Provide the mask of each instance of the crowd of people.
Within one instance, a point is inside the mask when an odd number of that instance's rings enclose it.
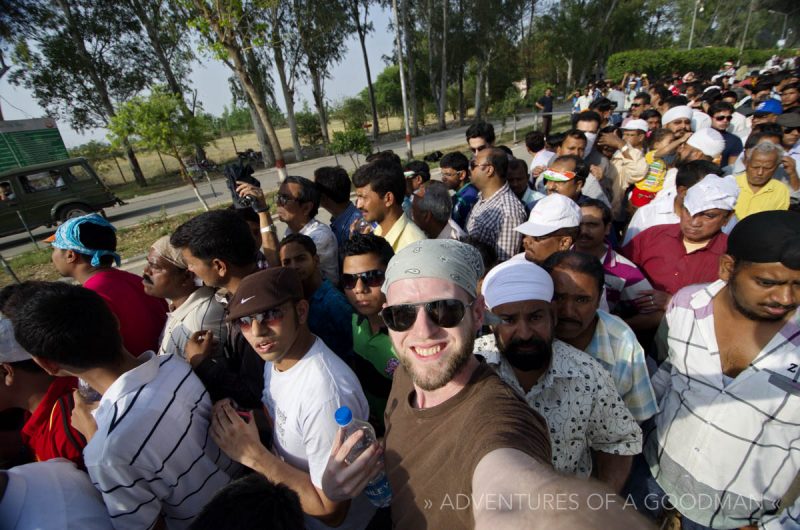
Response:
[[[151,244],[142,276],[121,270],[115,228],[97,213],[67,220],[50,239],[53,265],[67,282],[26,282],[0,289],[0,437],[0,528],[81,528],[216,528],[648,528],[673,522],[685,529],[800,528],[800,177],[800,84],[796,70],[778,71],[736,83],[727,64],[708,81],[690,73],[661,83],[632,74],[628,100],[589,87],[565,132],[531,131],[525,139],[529,160],[498,144],[491,123],[475,122],[465,133],[470,156],[455,150],[439,160],[440,179],[421,161],[406,161],[391,151],[374,152],[351,176],[342,167],[320,167],[312,179],[288,176],[274,196],[277,217],[287,227],[280,237],[265,190],[241,181],[234,193],[248,200],[198,215]],[[381,441],[367,444],[363,428],[347,437],[337,423],[341,407],[372,428]],[[392,500],[377,506],[373,494],[386,476]],[[317,219],[320,207],[331,214],[330,224]],[[537,104],[552,111],[552,98]]]

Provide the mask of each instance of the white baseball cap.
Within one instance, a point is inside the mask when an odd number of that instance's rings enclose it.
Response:
[[[553,193],[538,201],[530,212],[529,220],[516,227],[515,230],[525,235],[536,237],[547,235],[562,228],[579,227],[581,218],[581,212],[579,207],[572,199],[560,194]]]
[[[0,362],[10,363],[28,360],[32,359],[29,353],[24,350],[15,340],[13,328],[10,320],[0,313]]]
[[[631,119],[620,128],[626,130],[638,130],[642,131],[646,133],[649,129],[646,121],[642,119]]]

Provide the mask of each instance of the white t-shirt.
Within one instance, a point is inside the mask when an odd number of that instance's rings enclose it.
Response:
[[[9,530],[46,529],[81,530],[112,530],[111,520],[99,492],[93,486],[89,477],[85,472],[78,470],[74,463],[64,459],[58,458],[46,461],[32,463],[14,467],[7,471],[8,481],[5,492],[0,499],[0,528]]]
[[[266,363],[264,369],[264,390],[262,399],[273,421],[274,450],[285,462],[302,471],[310,474],[312,485],[322,490],[322,478],[338,428],[334,418],[335,411],[342,406],[348,406],[356,419],[367,420],[369,412],[367,403],[357,377],[347,365],[327,347],[321,339],[317,338],[309,350],[297,364],[282,372],[278,371],[270,361]],[[374,514],[374,508],[363,493],[352,501],[347,516],[340,529],[363,529]],[[306,515],[305,520],[308,529],[322,529],[329,528],[317,519]]]
[[[158,355],[176,354],[185,359],[185,346],[192,333],[202,330],[212,330],[215,338],[220,339],[225,337],[226,329],[224,308],[215,296],[215,291],[212,287],[203,286],[193,292],[182,305],[169,314],[164,328]],[[220,352],[222,347],[222,340],[218,341]]]

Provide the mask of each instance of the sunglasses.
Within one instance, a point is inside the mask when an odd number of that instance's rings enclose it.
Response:
[[[272,308],[259,313],[248,316],[239,317],[236,321],[241,331],[248,332],[251,328],[254,321],[261,325],[272,325],[282,321],[285,316],[285,312],[279,308]]]
[[[484,167],[492,165],[489,163],[478,164],[476,160],[472,159],[471,161],[470,159],[469,166],[471,170],[473,170],[478,167]]]
[[[730,115],[723,115],[719,116],[715,116],[714,119],[718,121],[730,121],[732,120],[732,116]]]
[[[419,306],[423,307],[428,318],[436,325],[443,328],[451,328],[457,326],[463,319],[466,312],[466,308],[471,306],[474,301],[468,304],[456,299],[444,299],[421,303],[392,305],[383,309],[380,314],[388,328],[394,331],[401,332],[409,330],[416,322]]]
[[[631,103],[630,106],[630,108],[634,108],[639,107],[643,104],[637,103]]]
[[[345,289],[350,290],[355,288],[359,279],[367,286],[371,288],[375,288],[379,287],[383,284],[385,276],[385,271],[381,270],[371,270],[353,274],[342,273],[342,287]]]
[[[299,199],[286,194],[277,194],[275,200],[277,205],[284,206],[290,202],[300,202]]]

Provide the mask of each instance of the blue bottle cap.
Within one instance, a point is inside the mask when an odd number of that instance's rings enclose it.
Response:
[[[337,424],[343,427],[349,424],[352,420],[352,413],[348,406],[343,406],[336,410],[335,415],[335,420]]]

